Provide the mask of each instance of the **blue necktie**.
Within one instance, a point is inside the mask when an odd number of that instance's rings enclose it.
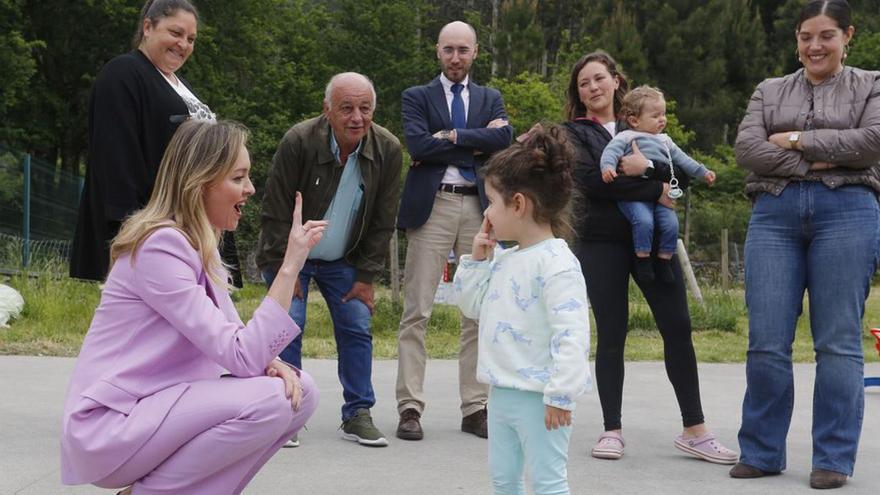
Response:
[[[454,83],[451,88],[453,95],[451,107],[451,124],[454,129],[466,129],[467,127],[464,103],[461,93],[465,86],[459,83]],[[463,178],[471,182],[476,182],[476,175],[472,164],[465,166],[460,166],[459,171]]]

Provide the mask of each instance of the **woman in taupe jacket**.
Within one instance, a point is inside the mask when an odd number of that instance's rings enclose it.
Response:
[[[872,275],[877,267],[880,244],[880,208],[877,201],[880,179],[880,74],[843,65],[853,33],[850,7],[845,0],[810,0],[802,10],[796,29],[797,55],[804,68],[786,76],[764,80],[755,90],[739,130],[735,148],[738,163],[750,171],[745,191],[755,200],[745,248],[746,298],[749,314],[749,345],[746,370],[747,382],[739,440],[741,461],[729,471],[734,478],[751,478],[782,472],[786,467],[786,439],[793,408],[792,344],[805,290],[809,291],[809,313],[816,360],[813,411],[813,447],[810,485],[814,488],[835,488],[843,485],[853,472],[864,409],[862,333],[862,317]]]

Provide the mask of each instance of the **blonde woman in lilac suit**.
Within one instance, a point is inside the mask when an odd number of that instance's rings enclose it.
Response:
[[[90,483],[105,488],[125,488],[125,494],[239,494],[264,463],[313,415],[319,396],[312,377],[275,359],[279,352],[301,331],[287,314],[296,279],[309,250],[322,238],[325,221],[301,222],[301,199],[298,193],[284,261],[267,295],[246,325],[241,321],[228,294],[227,275],[216,250],[222,231],[236,229],[244,203],[255,192],[248,175],[250,166],[244,127],[228,122],[187,121],[174,134],[162,160],[152,197],[146,207],[126,220],[111,247],[112,266],[70,382],[62,422],[62,481],[66,484]]]

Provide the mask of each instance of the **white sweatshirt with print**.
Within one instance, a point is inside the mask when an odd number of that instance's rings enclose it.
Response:
[[[454,278],[454,288],[457,293],[459,306],[465,316],[479,320],[477,380],[488,385],[544,393],[544,404],[567,410],[575,410],[577,398],[590,387],[589,354],[589,323],[586,287],[579,262],[564,240],[553,238],[523,249],[516,247],[508,249],[496,247],[492,261],[473,261],[469,255],[463,256]]]

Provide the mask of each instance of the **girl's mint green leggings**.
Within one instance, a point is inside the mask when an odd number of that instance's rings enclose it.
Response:
[[[571,427],[548,431],[544,424],[545,407],[542,393],[498,387],[491,387],[488,410],[489,448],[489,466],[495,495],[525,495],[523,469],[525,465],[535,495],[570,495],[567,480],[567,456]]]

